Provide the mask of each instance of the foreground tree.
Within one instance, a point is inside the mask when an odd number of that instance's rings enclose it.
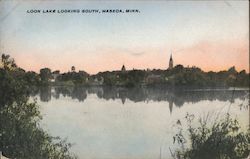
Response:
[[[20,71],[12,60],[9,61],[9,56],[3,56],[6,59],[0,59],[5,62],[4,67],[0,67],[0,124],[1,122],[0,131],[0,149],[4,155],[10,158],[29,159],[46,159],[44,158],[53,159],[70,159],[75,157],[70,154],[69,149],[71,145],[57,137],[52,137],[40,127],[39,123],[41,119],[39,108],[36,101],[30,102],[29,97],[29,92],[27,84]]]
[[[2,54],[1,57],[1,62],[3,66],[4,69],[6,70],[10,70],[12,67],[12,69],[17,67],[13,58],[10,58],[10,56],[5,54]]]

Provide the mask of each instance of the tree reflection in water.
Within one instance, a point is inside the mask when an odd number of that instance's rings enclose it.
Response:
[[[124,105],[126,100],[130,100],[134,102],[138,102],[159,101],[157,102],[165,101],[169,102],[172,108],[173,104],[179,107],[183,106],[187,102],[195,103],[204,100],[214,101],[212,100],[227,101],[234,102],[234,100],[238,98],[243,99],[248,91],[243,89],[241,90],[214,89],[205,90],[189,89],[170,89],[154,87],[146,88],[133,88],[111,87],[41,87],[39,93],[41,101],[46,102],[50,101],[52,96],[57,99],[60,98],[60,94],[65,97],[70,97],[73,99],[77,99],[82,102],[86,99],[89,94],[95,94],[98,98],[108,100],[113,99],[111,100],[120,99]]]

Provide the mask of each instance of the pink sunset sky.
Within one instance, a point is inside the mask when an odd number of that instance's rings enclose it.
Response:
[[[6,2],[0,1],[0,19],[1,23],[0,28],[0,49],[1,53],[10,54],[16,61],[18,65],[26,70],[30,70],[38,72],[42,68],[46,67],[63,72],[69,71],[71,66],[75,66],[77,70],[84,70],[90,74],[94,74],[100,71],[120,70],[123,64],[129,69],[167,69],[169,59],[171,52],[174,60],[174,65],[179,64],[186,66],[195,66],[199,67],[205,71],[214,71],[225,70],[234,65],[238,71],[244,69],[249,72],[249,17],[248,1],[181,1],[177,2],[173,1],[146,1],[142,2],[138,1],[76,1],[72,2],[68,1],[10,1]],[[31,14],[26,12],[32,9],[55,9],[59,10],[64,9],[138,9],[141,13],[73,14],[75,13],[63,14]]]

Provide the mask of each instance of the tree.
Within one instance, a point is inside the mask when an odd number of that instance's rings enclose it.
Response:
[[[29,95],[29,88],[28,84],[23,77],[23,71],[16,69],[16,65],[11,65],[16,63],[13,62],[10,66],[8,60],[10,56],[4,56],[5,59],[0,61],[4,61],[7,67],[0,68],[0,121],[1,125],[0,130],[0,149],[4,155],[11,158],[28,159],[59,159],[69,159],[76,158],[68,151],[71,145],[57,137],[52,137],[38,125],[41,119],[41,115],[39,111],[39,107],[35,101],[31,102]],[[18,73],[21,71],[21,74]]]
[[[9,69],[13,69],[17,68],[17,66],[13,58],[10,58],[10,55],[8,55],[2,54],[1,58],[1,62],[3,66],[4,69],[9,70]]]
[[[42,68],[44,69],[40,69],[40,77],[42,82],[44,83],[48,83],[52,76],[51,71],[49,68]]]
[[[235,66],[233,66],[229,68],[228,71],[229,74],[236,74],[237,72],[235,68]]]
[[[40,81],[39,80],[39,75],[35,72],[31,71],[27,71],[29,72],[26,72],[24,76],[25,80],[29,85],[36,86],[38,85]]]

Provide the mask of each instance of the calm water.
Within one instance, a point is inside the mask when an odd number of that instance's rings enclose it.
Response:
[[[173,145],[173,136],[176,132],[176,121],[184,118],[187,112],[202,117],[208,113],[213,114],[219,113],[224,114],[228,112],[234,116],[238,117],[243,127],[246,128],[249,122],[248,109],[244,107],[247,103],[244,97],[249,91],[239,89],[223,90],[218,89],[208,90],[210,89],[202,90],[197,89],[193,90],[171,90],[155,88],[142,89],[102,88],[104,87],[86,88],[82,87],[74,88],[56,87],[58,88],[41,88],[36,96],[43,116],[41,125],[45,129],[52,135],[67,138],[68,142],[73,143],[72,151],[80,158],[89,159],[142,159],[171,158],[169,147],[173,152],[176,145]]]

